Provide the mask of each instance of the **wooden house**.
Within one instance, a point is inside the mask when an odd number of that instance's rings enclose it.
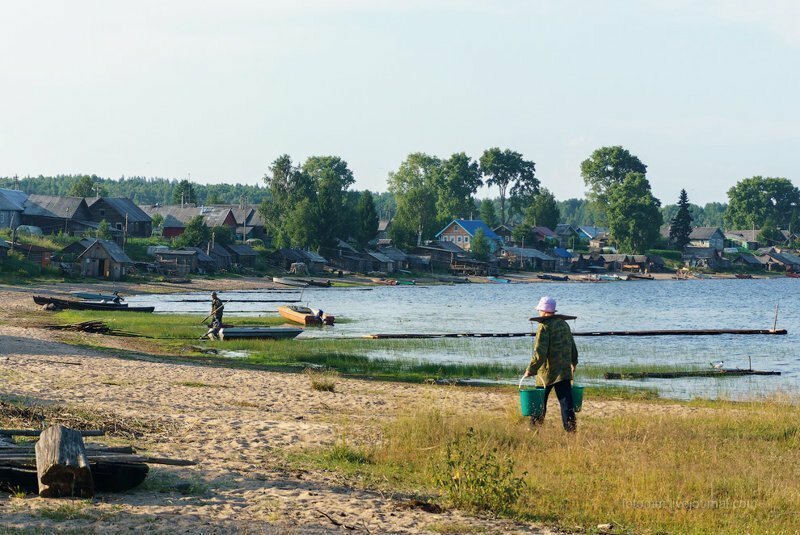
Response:
[[[84,198],[42,195],[30,195],[25,202],[22,214],[22,224],[38,227],[46,234],[52,234],[60,232],[67,234],[81,234],[95,229],[97,225],[92,223],[90,213]]]
[[[730,266],[730,262],[722,256],[721,252],[714,247],[697,247],[687,246],[684,250],[682,257],[685,267],[697,267],[715,270],[726,269]]]
[[[211,273],[217,270],[217,266],[216,261],[201,248],[199,247],[194,247],[188,246],[183,248],[183,250],[196,252],[197,255],[198,273]]]
[[[22,214],[24,211],[24,205],[28,195],[20,191],[0,188],[0,228],[16,228],[21,224]]]
[[[488,241],[490,246],[490,252],[494,253],[497,250],[502,246],[503,242],[501,238],[481,220],[471,220],[455,219],[436,234],[436,239],[440,241],[453,243],[464,251],[471,251],[471,243],[474,238],[476,233],[481,230]]]
[[[111,228],[133,237],[150,237],[152,233],[152,218],[130,199],[122,197],[85,198],[90,215],[90,220],[97,223],[105,220]]]
[[[492,229],[493,232],[502,239],[504,243],[510,245],[515,243],[512,236],[513,232],[514,225],[510,224],[501,224],[494,227]]]
[[[372,261],[372,267],[371,271],[376,271],[384,273],[393,273],[395,270],[395,265],[393,260],[389,257],[379,252],[369,251],[365,254],[370,257]]]
[[[393,261],[395,269],[400,270],[409,270],[411,262],[407,254],[397,247],[389,246],[378,247],[378,251]]]
[[[575,228],[568,224],[563,223],[557,225],[554,231],[556,238],[558,241],[560,248],[570,248],[574,249],[580,240],[578,233]]]
[[[93,243],[86,248],[85,251],[78,256],[77,260],[80,264],[80,271],[83,276],[102,278],[113,280],[119,280],[127,275],[129,269],[133,266],[133,262],[117,244],[109,240],[94,239]]]
[[[170,249],[165,251],[156,251],[154,255],[157,263],[157,269],[160,273],[184,276],[190,273],[196,273],[199,269],[199,265],[198,256],[196,251],[183,249],[179,250],[174,250]]]
[[[574,255],[569,251],[561,247],[556,247],[552,249],[552,257],[555,258],[555,269],[561,271],[567,271],[571,270],[572,266],[572,260]]]
[[[537,249],[506,246],[500,251],[500,257],[505,263],[506,267],[516,269],[546,271],[551,271],[555,270],[556,259]]]
[[[724,250],[725,234],[719,227],[694,227],[689,237],[691,247],[698,248],[713,248],[718,251]]]
[[[734,266],[752,270],[755,269],[764,269],[764,264],[755,256],[751,254],[740,254],[732,260],[732,265]]]
[[[45,247],[29,244],[16,243],[13,246],[14,251],[23,255],[26,260],[42,267],[48,267],[52,262],[52,258],[56,251]]]
[[[167,237],[174,237],[182,234],[186,224],[194,217],[201,216],[208,227],[228,226],[235,231],[238,226],[236,219],[231,208],[226,207],[202,206],[160,205],[142,206],[143,211],[152,218],[156,214],[161,215],[164,219],[162,236]]]
[[[254,267],[259,254],[248,245],[230,244],[225,246],[225,247],[231,254],[232,259],[235,265],[239,267]]]
[[[228,249],[216,242],[214,245],[208,244],[206,247],[206,252],[215,262],[218,270],[228,269],[234,264],[234,258]]]

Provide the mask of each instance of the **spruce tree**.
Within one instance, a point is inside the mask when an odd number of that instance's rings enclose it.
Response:
[[[672,220],[669,235],[670,239],[678,249],[682,250],[690,241],[689,237],[692,231],[692,224],[693,218],[689,210],[689,205],[688,196],[684,188],[680,193],[678,204],[678,210],[675,216]]]

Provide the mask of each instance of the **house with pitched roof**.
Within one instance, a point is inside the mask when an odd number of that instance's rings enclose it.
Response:
[[[141,207],[144,212],[151,217],[159,213],[164,219],[163,230],[163,237],[173,237],[182,234],[185,226],[191,219],[197,216],[201,216],[208,227],[227,226],[235,230],[239,226],[231,208],[223,207],[205,206],[157,205]]]
[[[128,236],[137,237],[150,237],[152,233],[152,218],[130,199],[122,197],[98,197],[94,198],[85,198],[90,215],[91,221],[98,223],[104,219],[111,228],[121,232],[126,232]]]
[[[490,243],[490,251],[493,253],[503,245],[502,238],[499,236],[481,220],[473,220],[455,219],[436,234],[436,240],[453,243],[466,252],[471,250],[471,243],[474,238],[476,233],[481,230]]]
[[[94,239],[92,243],[76,258],[80,266],[81,274],[85,276],[118,280],[126,276],[129,269],[133,266],[133,262],[127,255],[115,242],[108,240]]]
[[[28,195],[21,191],[0,188],[0,228],[15,228],[21,224],[22,214],[24,210],[24,205]]]
[[[724,250],[725,234],[719,227],[694,227],[689,237],[691,247],[700,248],[713,248],[719,251]]]
[[[53,234],[61,231],[67,234],[78,234],[97,229],[97,224],[92,222],[90,212],[83,197],[72,197],[41,195],[29,195],[24,204],[24,209],[22,213],[22,224],[41,228],[44,234]]]

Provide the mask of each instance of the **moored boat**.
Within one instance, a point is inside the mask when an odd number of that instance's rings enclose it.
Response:
[[[495,283],[506,284],[510,283],[510,280],[508,279],[503,278],[494,276],[487,276],[487,280],[492,283]]]
[[[653,276],[649,274],[629,273],[626,280],[630,281],[635,280],[654,280]]]
[[[73,296],[84,300],[99,301],[112,301],[118,297],[121,299],[125,299],[120,296],[113,294],[106,294],[75,291],[77,292],[70,292]]]
[[[280,277],[272,277],[273,282],[284,285],[288,286],[304,288],[310,285],[306,282],[300,281],[288,278]]]
[[[736,274],[733,276],[737,279],[753,279],[753,276],[750,274]]]
[[[333,325],[335,320],[333,315],[326,314],[321,311],[312,309],[308,307],[291,305],[287,305],[276,308],[281,316],[288,320],[306,326],[323,325]]]
[[[542,280],[557,281],[568,281],[570,280],[568,276],[567,275],[561,276],[554,275],[548,274],[541,274],[537,276],[537,278]]]
[[[291,339],[296,337],[304,331],[300,328],[294,327],[245,326],[247,327],[225,327],[219,330],[218,336],[221,340],[244,339]]]
[[[34,302],[39,305],[45,305],[52,304],[54,307],[62,309],[85,310],[122,311],[129,312],[144,312],[151,313],[155,310],[153,306],[145,307],[133,307],[123,304],[88,301],[80,301],[41,296],[34,295],[33,298]]]

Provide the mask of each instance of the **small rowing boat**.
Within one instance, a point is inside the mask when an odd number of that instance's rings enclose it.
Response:
[[[247,327],[225,327],[219,330],[218,336],[221,340],[246,339],[293,339],[304,331],[296,327],[279,327],[257,326],[249,326]]]
[[[121,297],[114,294],[105,294],[85,292],[75,291],[77,292],[71,292],[71,295],[77,298],[85,300],[98,301],[112,301],[116,298],[125,299]]]
[[[46,305],[51,304],[55,307],[61,309],[84,310],[124,311],[127,312],[142,312],[151,313],[155,310],[153,306],[145,307],[132,307],[125,304],[118,304],[111,302],[80,301],[41,296],[34,295],[33,298],[34,302],[39,305]]]
[[[333,315],[326,314],[319,310],[315,310],[308,307],[289,305],[284,306],[279,306],[277,309],[280,315],[290,321],[306,326],[329,325],[333,325],[335,320]]]
[[[273,282],[287,286],[304,288],[310,285],[306,282],[300,281],[292,279],[280,277],[272,277]]]
[[[492,283],[495,283],[506,284],[510,283],[510,280],[508,279],[503,278],[494,276],[487,276],[487,280]]]
[[[548,274],[541,274],[537,276],[537,278],[542,280],[557,281],[568,281],[570,280],[568,276],[564,275],[565,276],[560,276]]]

